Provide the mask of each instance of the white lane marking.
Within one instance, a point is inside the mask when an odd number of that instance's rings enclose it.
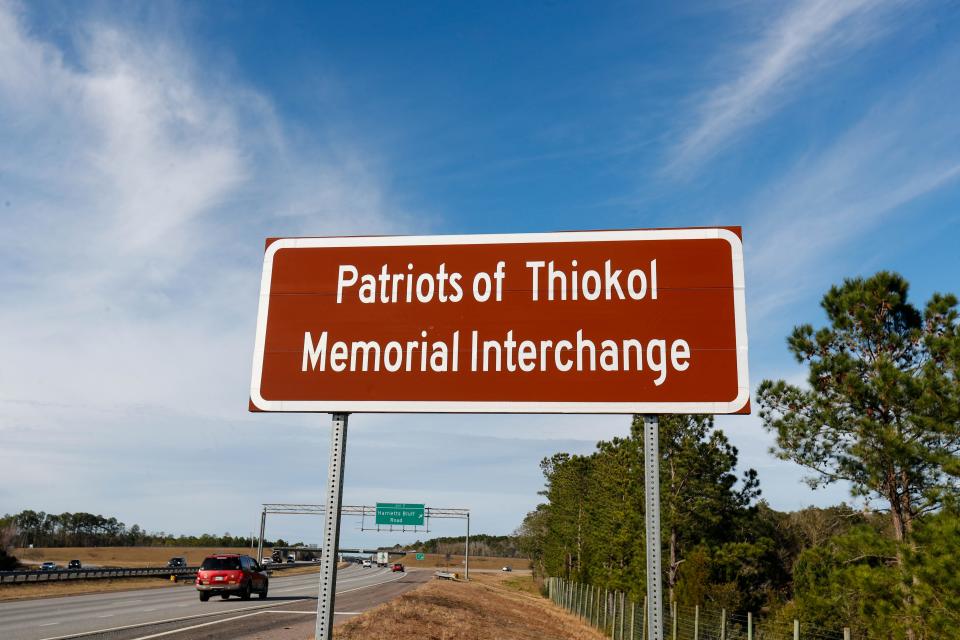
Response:
[[[113,613],[109,614],[98,615],[97,618],[105,618],[112,617],[116,614],[111,614]]]
[[[148,640],[186,631],[193,630],[214,625],[217,625],[236,620],[250,617],[262,614],[262,611],[256,611],[251,613],[241,615],[212,621],[178,629],[139,637],[134,640]]]
[[[60,624],[60,622],[48,622],[50,623],[45,623],[37,625],[40,627],[52,626],[55,625]]]
[[[269,613],[298,614],[311,615],[315,616],[317,612],[313,611],[302,611],[284,610],[280,610],[271,609],[271,610],[264,611],[261,613]]]
[[[178,622],[187,620],[224,614],[226,612],[212,612],[175,618],[165,619],[150,622],[133,624],[88,632],[86,635],[100,634],[110,632],[131,629],[165,623]],[[289,602],[261,605],[235,609],[233,611],[237,612],[271,608],[306,601],[306,599]],[[346,593],[382,585],[407,576],[401,574],[396,578],[354,588],[337,592],[337,594]],[[53,637],[49,637],[41,640],[66,640],[75,637],[75,633]],[[133,640],[146,640],[146,638],[155,636],[140,637]],[[181,629],[165,633],[185,630]]]
[[[219,615],[223,615],[228,612],[222,611],[211,612],[186,616],[175,618],[164,619],[142,623],[138,623],[92,631],[83,633],[85,635],[92,635],[125,630],[165,623],[178,622],[194,619]],[[233,609],[234,612],[254,610],[280,606],[291,603],[273,603],[275,604],[259,605],[243,608]],[[65,640],[76,637],[76,634],[70,634],[53,637],[49,637],[41,640]],[[306,600],[296,600],[292,603],[300,602]]]

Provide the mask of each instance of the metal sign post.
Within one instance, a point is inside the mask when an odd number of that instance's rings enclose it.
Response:
[[[331,640],[333,632],[337,560],[343,481],[348,417],[347,413],[333,413],[332,417],[330,458],[328,470],[323,546],[321,565],[315,639],[320,640]]]
[[[646,546],[646,564],[647,604],[649,608],[647,614],[649,640],[663,640],[662,618],[660,504],[658,433],[658,415],[644,415],[644,443]]]
[[[259,540],[257,554],[257,559],[258,563],[263,563],[263,548],[265,532],[266,516],[267,515],[266,508],[264,508],[261,514]]]

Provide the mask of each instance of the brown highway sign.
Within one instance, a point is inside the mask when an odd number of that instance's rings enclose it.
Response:
[[[292,412],[625,413],[749,413],[749,391],[742,244],[739,227],[493,235],[290,238],[268,239],[264,260],[251,386],[251,410]]]

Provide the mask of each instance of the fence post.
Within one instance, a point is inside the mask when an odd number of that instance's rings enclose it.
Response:
[[[843,632],[844,636],[844,640],[851,640],[851,631],[849,627],[844,627]]]
[[[617,613],[618,605],[620,601],[619,597],[620,593],[619,591],[613,591],[613,620],[610,621],[610,636],[613,640],[617,640]]]
[[[630,632],[630,640],[635,640],[635,602],[631,600]],[[848,638],[844,640],[849,640]]]
[[[800,630],[799,621],[798,619],[794,619],[794,631],[793,636],[794,640],[799,640],[800,634]]]
[[[627,595],[624,591],[621,596],[621,615],[620,632],[620,636],[621,640],[623,640],[624,636],[626,617],[626,611]]]
[[[610,637],[616,640],[618,637],[623,640],[623,636],[617,636],[617,627],[618,613],[622,614],[624,612],[620,611],[620,591],[613,591],[613,624],[610,625]]]
[[[725,609],[721,609],[721,623],[720,636],[720,640],[726,640],[726,613]]]
[[[623,627],[627,620],[627,596],[626,592],[620,594],[620,640],[623,640]]]
[[[619,609],[620,599],[620,591],[613,591],[613,621],[610,625],[610,636],[613,640],[617,640],[617,609]]]
[[[604,593],[604,601],[603,616],[602,625],[603,633],[606,634],[607,622],[608,609],[609,601],[608,589],[605,588]]]
[[[593,604],[593,599],[594,587],[588,584],[587,591],[586,618],[588,623],[592,625],[593,623],[593,615],[594,611]]]
[[[694,629],[694,633],[693,640],[699,640],[699,605],[695,605]]]
[[[753,626],[752,613],[748,611],[747,616],[747,636],[748,640],[753,640]]]
[[[677,605],[676,601],[671,603],[672,630],[672,640],[677,640]]]
[[[641,640],[647,640],[647,596],[644,596],[642,612],[641,618],[642,618],[641,630],[642,630],[641,636]]]

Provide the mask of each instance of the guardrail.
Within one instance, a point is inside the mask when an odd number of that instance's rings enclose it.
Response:
[[[157,567],[153,568],[108,568],[37,570],[0,571],[0,584],[19,584],[62,581],[82,579],[126,578],[141,577],[194,576],[200,567]],[[269,571],[281,570],[289,568],[308,566],[315,563],[278,564],[270,564],[265,568]]]
[[[125,578],[134,577],[195,575],[199,567],[163,567],[161,568],[109,568],[37,570],[0,571],[0,584],[49,582],[82,579]]]
[[[459,574],[454,572],[436,571],[434,574],[437,579],[455,580],[459,580]]]

